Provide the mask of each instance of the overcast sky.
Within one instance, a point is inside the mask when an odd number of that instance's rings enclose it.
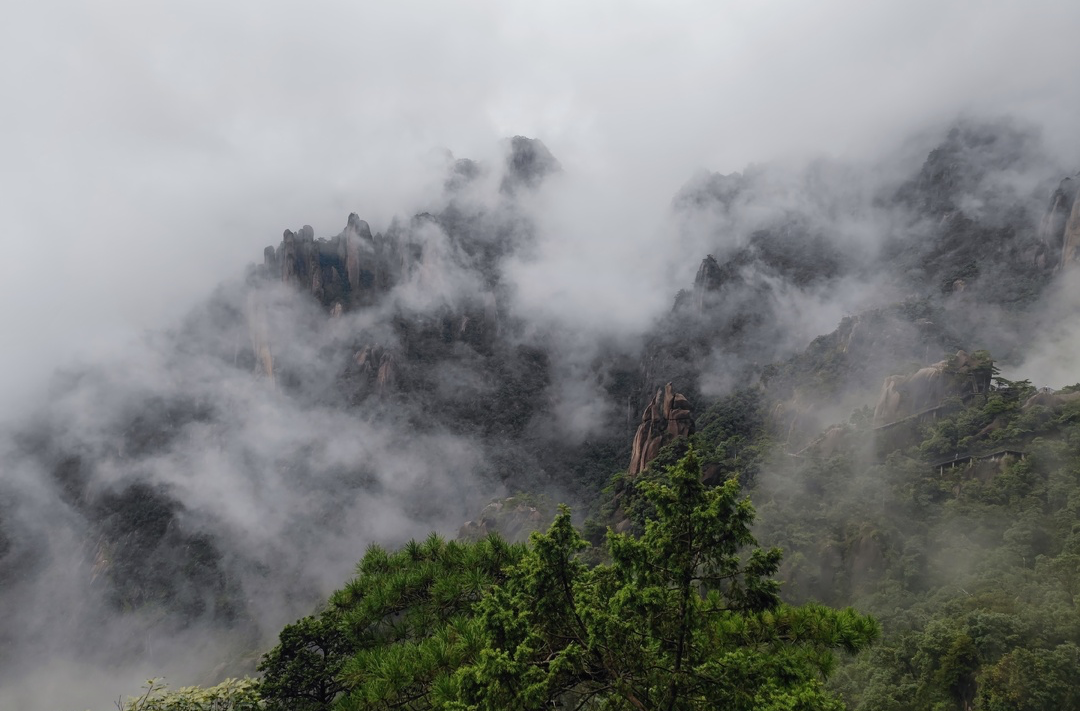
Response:
[[[0,400],[24,399],[56,364],[81,352],[108,348],[139,329],[166,325],[221,280],[237,273],[287,228],[312,223],[319,237],[337,233],[353,210],[379,228],[394,214],[420,205],[432,185],[431,149],[444,146],[460,156],[489,157],[501,137],[520,134],[542,138],[569,171],[597,187],[596,200],[578,198],[559,222],[588,226],[565,240],[578,245],[604,290],[593,303],[631,299],[641,252],[664,249],[660,218],[678,186],[696,169],[739,171],[748,162],[817,154],[856,159],[893,147],[908,133],[966,113],[1012,113],[1042,124],[1052,145],[1071,152],[1077,145],[1079,3],[1058,0],[1017,2],[727,2],[533,1],[415,2],[124,1],[62,2],[7,2],[0,32],[0,215],[5,234],[0,276]]]

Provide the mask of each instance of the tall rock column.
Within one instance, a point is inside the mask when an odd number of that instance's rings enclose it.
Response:
[[[351,290],[355,299],[361,288],[371,286],[362,278],[364,271],[372,271],[370,261],[374,251],[373,244],[373,237],[368,223],[353,213],[349,216],[343,235],[343,252],[342,259],[345,266],[346,276]]]
[[[250,341],[255,360],[254,371],[255,375],[269,378],[271,384],[275,384],[275,377],[273,357],[270,345],[270,337],[266,305],[260,293],[256,290],[251,290],[247,296],[245,311]]]
[[[1052,254],[1057,251],[1057,268],[1063,268],[1077,261],[1078,253],[1080,249],[1080,202],[1077,198],[1080,191],[1080,174],[1064,178],[1051,196],[1051,200],[1040,226],[1039,235],[1045,247]],[[1037,263],[1040,267],[1045,266],[1045,257],[1040,253]]]
[[[694,284],[693,297],[694,306],[697,313],[704,313],[708,294],[719,289],[724,280],[724,274],[718,262],[712,255],[708,255],[702,262],[696,275]]]
[[[1062,240],[1062,248],[1061,267],[1064,268],[1072,265],[1079,261],[1080,243],[1080,199],[1074,199],[1068,220],[1065,225]]]
[[[291,230],[286,229],[283,234],[283,239],[281,247],[281,258],[280,262],[281,272],[281,281],[286,284],[295,283],[297,279],[297,259],[296,236]]]
[[[664,388],[659,390],[644,412],[634,438],[629,472],[630,476],[634,476],[645,470],[650,462],[656,457],[662,447],[678,438],[693,434],[695,425],[691,413],[690,404],[685,396],[674,392],[672,383],[668,383]]]

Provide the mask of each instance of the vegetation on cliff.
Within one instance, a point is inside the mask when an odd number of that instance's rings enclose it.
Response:
[[[494,535],[467,543],[430,538],[393,553],[372,547],[354,578],[320,612],[287,627],[261,667],[259,707],[269,709],[472,708],[682,708],[1061,709],[1080,704],[1073,681],[1080,663],[1080,402],[1078,385],[1053,393],[997,376],[987,391],[898,428],[875,426],[864,407],[795,456],[787,453],[763,390],[741,390],[705,408],[694,434],[668,443],[638,477],[615,476],[579,535],[565,510],[528,544],[510,545]],[[834,657],[835,649],[860,650],[878,634],[881,640],[862,655]],[[753,551],[754,536],[784,548]],[[756,504],[737,500],[740,483]],[[203,708],[161,705],[145,709]]]
[[[829,683],[853,709],[1063,709],[1080,705],[1074,681],[1080,668],[1080,524],[1080,399],[1071,397],[1076,385],[1056,393],[1038,392],[1027,382],[996,377],[988,392],[943,409],[936,417],[908,423],[898,436],[896,428],[876,428],[863,410],[794,457],[784,451],[781,433],[757,416],[766,406],[762,391],[745,390],[716,402],[698,421],[704,424],[693,437],[670,444],[655,460],[660,464],[692,445],[725,474],[743,479],[758,511],[755,534],[786,551],[778,575],[788,601],[836,606],[851,605],[875,617],[882,626],[882,642],[842,666]],[[650,512],[632,483],[617,477],[600,507],[601,517],[626,516],[630,526],[642,527]],[[647,469],[644,479],[663,476]]]

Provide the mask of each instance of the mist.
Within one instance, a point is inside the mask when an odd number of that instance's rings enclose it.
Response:
[[[1071,46],[1080,11],[1057,1],[1026,5],[916,2],[885,10],[848,2],[727,9],[707,3],[412,3],[386,6],[188,3],[169,9],[122,1],[90,6],[62,2],[19,6],[1,30],[0,80],[8,109],[0,114],[0,214],[9,236],[0,272],[0,424],[4,424],[2,533],[19,554],[3,563],[4,638],[12,651],[0,655],[0,705],[21,708],[104,708],[154,674],[179,684],[245,670],[278,630],[346,580],[367,545],[455,531],[491,498],[534,487],[576,504],[587,489],[565,482],[578,449],[600,441],[616,452],[657,378],[680,380],[705,403],[751,381],[764,363],[790,358],[847,316],[898,301],[926,274],[896,273],[882,263],[933,231],[881,197],[896,195],[958,120],[1008,122],[1029,139],[1016,161],[988,167],[986,181],[966,188],[962,210],[989,225],[1006,220],[991,209],[1002,199],[1040,217],[1056,181],[1080,168],[1080,90],[1060,48]],[[352,212],[380,235],[398,234],[421,255],[379,301],[332,319],[304,293],[251,279],[246,269],[286,230],[310,224],[317,239],[338,236]],[[111,553],[98,537],[130,493],[171,503],[157,548],[165,567],[195,566],[204,585],[172,585],[167,572],[141,571],[146,586],[164,585],[175,609],[124,616],[101,574]],[[1023,376],[1056,386],[1080,381],[1071,352],[1080,332],[1072,280],[1038,300],[1027,323],[1002,322],[991,310],[967,331]],[[756,234],[770,231],[814,256],[835,255],[836,273],[803,281],[766,259],[749,258],[737,269],[742,288],[717,297],[709,317],[673,310],[679,289],[691,289],[703,257],[772,254]],[[401,316],[481,322],[488,312],[498,345],[459,339],[439,351],[437,370],[408,369],[406,356],[428,337],[388,326]],[[560,165],[537,186],[502,191],[509,137],[540,138]],[[374,346],[395,355],[404,398],[388,401],[355,369],[359,353]],[[264,310],[278,372],[272,384],[245,355],[250,293]],[[443,224],[411,220],[416,213],[440,214],[452,204],[494,266],[482,265]],[[446,185],[455,158],[475,160],[480,174],[455,192]],[[493,403],[522,403],[522,413],[493,413],[495,425],[458,416]],[[750,304],[766,324],[719,339]],[[870,395],[861,391],[831,404],[836,415]],[[683,362],[671,353],[692,336],[703,339]],[[513,391],[503,393],[488,373],[495,363]],[[206,535],[214,542],[205,558],[191,557]]]

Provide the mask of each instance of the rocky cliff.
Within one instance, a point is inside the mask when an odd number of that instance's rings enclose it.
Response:
[[[642,472],[657,455],[662,447],[680,437],[686,437],[694,433],[694,421],[692,417],[690,403],[684,395],[675,392],[670,381],[663,389],[657,390],[656,394],[643,413],[631,447],[631,458],[628,472],[632,477]]]
[[[406,267],[399,236],[372,235],[369,225],[355,213],[349,215],[345,229],[334,237],[316,239],[312,228],[306,225],[296,232],[286,229],[278,247],[265,247],[263,264],[257,268],[257,275],[268,280],[279,281],[311,294],[329,311],[355,308],[373,303],[399,280]]]
[[[401,515],[384,526],[394,530],[437,519],[454,496],[488,499],[492,487],[506,493],[552,489],[584,501],[629,460],[629,477],[641,476],[665,446],[696,433],[692,409],[735,389],[757,386],[794,452],[836,419],[817,421],[878,397],[872,423],[884,426],[983,387],[987,364],[956,350],[961,346],[997,349],[987,338],[1023,342],[1026,308],[1037,301],[1059,265],[1076,260],[1080,246],[1080,205],[1073,177],[1031,199],[1002,191],[993,175],[1030,167],[1028,140],[960,131],[932,154],[904,190],[872,196],[856,217],[881,249],[866,255],[847,248],[831,231],[850,205],[829,203],[812,191],[778,205],[764,172],[705,177],[676,199],[676,210],[692,211],[710,237],[676,258],[694,261],[708,250],[684,296],[631,346],[598,347],[584,384],[570,398],[601,401],[585,422],[563,423],[560,339],[514,311],[514,288],[505,278],[503,264],[536,236],[516,202],[561,168],[540,142],[511,138],[505,163],[491,167],[462,159],[449,163],[443,205],[376,230],[354,213],[339,234],[319,237],[310,226],[287,230],[243,283],[222,288],[165,343],[160,360],[144,379],[89,371],[61,383],[48,417],[30,426],[16,453],[48,477],[81,527],[99,584],[117,588],[116,606],[152,605],[167,616],[243,615],[282,555],[266,540],[242,591],[234,591],[224,571],[247,564],[231,539],[256,528],[235,521],[287,519],[276,541],[317,541],[368,516],[380,525],[389,506]],[[17,531],[18,492],[0,507],[0,577],[19,578],[40,555]],[[461,532],[468,537],[496,530],[522,536],[538,522],[534,505],[504,501],[488,508]],[[834,332],[804,323],[816,307],[854,287],[886,304],[846,316]],[[205,509],[209,497],[222,505],[221,521],[208,524],[182,505],[192,499]],[[847,430],[834,428],[817,442],[817,457],[841,450]],[[197,586],[228,599],[218,612],[195,605]],[[301,582],[309,571],[303,555],[291,557],[288,575]],[[263,508],[231,518],[230,495]],[[302,500],[315,491],[309,505],[278,512],[280,501]],[[957,355],[901,376],[905,363],[931,363],[950,352]],[[1063,407],[1064,398],[1043,396],[1030,406]],[[490,193],[474,205],[466,195],[486,184]],[[133,483],[155,477],[169,485],[138,489]],[[798,191],[815,184],[810,173],[795,180]],[[464,491],[461,481],[484,483],[482,492]],[[718,482],[729,470],[713,468],[705,474]],[[89,401],[93,418],[73,417]],[[300,585],[289,598],[307,600]]]
[[[1060,258],[1059,267],[1063,268],[1074,265],[1080,260],[1080,200],[1077,200],[1077,194],[1080,189],[1080,179],[1072,176],[1063,180],[1057,191],[1053,194],[1043,225],[1044,239],[1052,250],[1060,247]]]
[[[880,427],[940,406],[947,398],[954,397],[964,398],[988,392],[993,370],[993,362],[984,354],[969,355],[961,349],[953,357],[922,368],[909,375],[891,375],[886,378],[874,410],[874,424]]]

